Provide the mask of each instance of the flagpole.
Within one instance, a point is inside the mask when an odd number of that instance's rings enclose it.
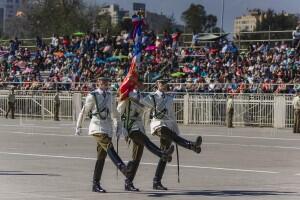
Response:
[[[222,6],[221,19],[221,23],[220,36],[223,31],[223,27],[224,15],[224,8],[225,4],[224,6],[224,0],[222,0]]]
[[[134,88],[138,79],[138,70],[140,67],[140,60],[142,52],[142,29],[144,25],[144,17],[142,12],[138,12],[132,16],[133,30],[131,34],[130,33],[130,38],[134,41],[133,56],[129,70],[129,71],[119,88],[120,95],[122,95],[122,99],[121,100],[128,98],[129,94]]]

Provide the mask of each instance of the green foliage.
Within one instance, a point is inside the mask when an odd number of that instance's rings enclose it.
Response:
[[[39,35],[44,37],[48,37],[54,33],[61,35],[69,35],[73,33],[78,31],[85,32],[91,30],[93,20],[91,15],[86,8],[83,0],[44,0],[42,1],[33,1],[29,3],[27,7],[22,8],[23,12],[25,13],[24,16],[18,17],[14,17],[8,21],[7,27],[9,27],[7,33],[10,35],[25,37],[33,37]]]
[[[146,12],[146,19],[149,29],[153,30],[157,33],[161,33],[165,30],[168,30],[166,31],[170,32],[174,31],[175,19],[173,15],[169,16],[167,16],[161,13],[162,14],[159,14],[151,12]]]
[[[91,26],[91,20],[89,20],[85,11],[86,9],[82,0],[46,0],[35,4],[33,4],[31,10],[27,13],[29,22],[28,26],[33,28],[31,29],[32,35],[39,35],[48,36],[54,33],[61,35],[67,35],[77,31],[85,32],[89,30]]]
[[[113,27],[112,26],[111,21],[111,17],[107,13],[102,15],[97,15],[96,20],[96,26],[99,31],[103,33],[108,32],[108,31],[111,32]]]
[[[190,31],[198,33],[211,32],[216,26],[217,21],[217,17],[213,15],[207,15],[204,7],[200,4],[194,5],[196,4],[191,4],[189,8],[185,11],[182,14],[182,18],[186,25],[186,28]]]

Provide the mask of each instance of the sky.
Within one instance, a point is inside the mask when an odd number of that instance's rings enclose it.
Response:
[[[133,2],[146,3],[146,9],[153,12],[162,13],[168,16],[174,15],[177,23],[183,24],[181,17],[182,12],[188,9],[191,3],[204,5],[207,14],[212,14],[218,17],[218,26],[221,27],[222,5],[222,0],[86,0],[93,4],[96,2],[97,4],[101,4],[105,3],[110,4],[115,3],[120,5],[120,7],[126,10],[132,10],[132,6]],[[224,12],[223,25],[225,32],[232,32],[235,17],[247,14],[247,9],[260,8],[264,10],[271,9],[277,12],[281,12],[283,10],[290,13],[300,13],[300,0],[224,0]]]

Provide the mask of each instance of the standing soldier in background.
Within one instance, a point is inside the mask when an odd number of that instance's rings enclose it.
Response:
[[[297,90],[296,95],[293,99],[292,104],[293,104],[294,112],[294,120],[293,133],[300,133],[300,90]]]
[[[226,105],[226,124],[228,128],[233,128],[233,119],[234,109],[233,98],[233,94],[229,94]]]
[[[54,98],[54,104],[55,102],[54,109],[54,119],[55,121],[59,121],[59,116],[60,102],[59,93],[57,90]]]
[[[8,118],[8,115],[11,110],[11,118],[14,119],[15,107],[15,103],[16,101],[14,92],[14,88],[12,88],[10,94],[8,96],[8,110],[6,114],[6,118]]]
[[[87,97],[84,105],[79,115],[77,122],[75,135],[80,135],[83,121],[86,115],[92,110],[92,118],[90,122],[89,129],[89,135],[93,136],[97,143],[97,159],[94,170],[92,191],[95,192],[105,193],[107,191],[101,187],[100,182],[101,177],[107,154],[112,161],[123,174],[127,177],[128,171],[127,167],[121,159],[115,150],[112,141],[112,134],[113,130],[112,123],[112,116],[113,114],[115,119],[117,114],[113,112],[112,101],[112,94],[108,91],[109,83],[109,79],[104,77],[100,77],[97,84],[97,89],[90,93]]]

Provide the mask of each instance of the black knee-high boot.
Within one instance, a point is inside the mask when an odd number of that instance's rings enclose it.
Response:
[[[133,161],[129,161],[127,165],[127,168],[131,170],[129,172],[128,170],[128,175],[125,181],[125,190],[128,191],[133,191],[137,192],[140,190],[133,185],[133,180],[135,176],[137,169],[139,165],[140,161],[135,160]]]
[[[155,155],[159,157],[164,161],[171,162],[172,158],[172,154],[174,151],[174,147],[173,145],[168,148],[168,149],[164,151],[162,150],[158,147],[147,137],[145,137],[144,140],[144,144],[149,151]]]
[[[158,190],[166,190],[168,189],[161,184],[161,180],[165,170],[166,166],[166,162],[161,159],[160,160],[157,166],[157,168],[155,174],[155,176],[153,180],[153,189]]]
[[[105,189],[102,188],[100,184],[100,181],[104,165],[105,161],[105,159],[98,159],[96,162],[94,172],[93,178],[93,182],[92,191],[95,192],[100,192],[104,193],[106,192]]]
[[[114,147],[110,147],[107,149],[107,153],[108,155],[112,161],[123,174],[123,175],[127,177],[128,173],[127,167],[121,159],[114,149]]]
[[[174,141],[175,142],[179,145],[187,149],[189,149],[195,151],[196,153],[200,153],[201,151],[202,137],[200,136],[198,136],[195,142],[192,142],[185,139],[181,137],[174,133],[173,132],[171,136]]]

